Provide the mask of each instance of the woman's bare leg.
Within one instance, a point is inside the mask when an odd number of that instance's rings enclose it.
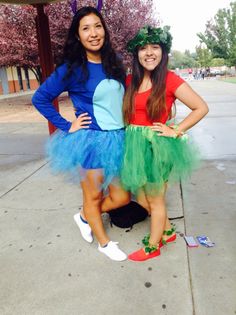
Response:
[[[108,195],[104,198],[102,202],[101,207],[102,212],[108,212],[108,211],[125,205],[129,203],[130,201],[130,193],[126,191],[117,183],[118,184],[110,184],[108,187]]]
[[[150,215],[151,215],[151,211],[147,198],[143,189],[141,190],[140,190],[136,198],[136,200],[140,205],[146,209],[149,214]],[[170,230],[172,227],[168,217],[167,216],[165,226],[165,230]],[[166,236],[164,236],[164,239],[169,238]]]
[[[151,212],[151,223],[150,236],[149,243],[152,245],[158,245],[162,238],[163,232],[164,231],[167,217],[165,201],[164,194],[160,194],[160,195],[153,197],[155,196],[147,196],[147,199],[150,206]]]
[[[142,207],[146,209],[149,215],[151,214],[151,210],[148,202],[146,196],[144,189],[140,189],[136,197],[136,199],[137,203],[141,205]]]
[[[167,185],[165,185],[159,195],[154,196],[146,195],[146,199],[149,205],[151,214],[151,229],[150,238],[149,240],[150,244],[157,245],[161,240],[162,239],[164,230],[169,230],[171,227],[170,222],[167,216],[167,212],[166,205],[165,197]]]
[[[166,231],[171,229],[172,227],[168,217],[167,217],[165,225],[165,229]]]
[[[101,207],[103,195],[100,190],[100,186],[103,180],[102,174],[99,174],[98,170],[88,170],[85,179],[81,182],[81,186],[83,193],[83,208],[82,215],[88,222],[90,226],[100,245],[103,246],[109,242],[109,238],[106,233],[104,228],[103,223],[101,216]]]

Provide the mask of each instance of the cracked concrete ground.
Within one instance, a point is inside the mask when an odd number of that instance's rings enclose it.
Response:
[[[234,239],[236,204],[236,147],[235,142],[236,120],[236,92],[235,85],[218,81],[210,81],[189,82],[209,104],[210,111],[207,117],[191,130],[191,134],[200,147],[203,155],[203,162],[200,168],[194,173],[189,182],[170,187],[167,198],[170,218],[185,216],[174,221],[177,227],[178,237],[176,243],[163,248],[161,256],[143,263],[136,263],[128,261],[117,263],[111,261],[98,252],[96,242],[90,245],[84,242],[73,220],[73,214],[77,212],[82,205],[82,194],[78,187],[64,183],[62,178],[53,176],[44,157],[44,143],[48,135],[47,123],[30,104],[30,95],[17,95],[10,98],[0,97],[0,235],[0,315],[93,315],[119,314],[127,315],[133,313],[140,315],[154,314],[183,315],[236,315],[236,305],[235,301],[236,289],[235,281],[236,269],[235,264],[236,252]],[[113,240],[118,240],[122,249],[127,253],[139,247],[142,237],[148,230],[149,219],[136,225],[131,232],[115,227],[111,228],[106,214],[103,218],[108,233]],[[217,244],[214,248],[187,248],[182,236],[184,234],[196,236],[206,234]],[[73,116],[73,110],[64,94],[60,101],[61,113],[70,120]],[[178,118],[183,117],[187,111],[181,104],[177,104]]]

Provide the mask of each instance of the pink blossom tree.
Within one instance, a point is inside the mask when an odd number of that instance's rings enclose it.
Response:
[[[38,49],[36,36],[35,21],[35,11],[33,7],[29,6],[20,7],[13,5],[0,5],[0,52],[1,50],[0,59],[0,66],[16,66],[27,67],[33,70],[38,79],[38,75],[37,66],[39,65],[38,54]]]
[[[37,79],[40,80],[40,73],[38,51],[35,22],[36,11],[34,7],[30,6],[0,5],[0,66],[18,66],[30,68],[35,74]],[[111,36],[114,47],[121,55],[126,65],[130,64],[130,58],[125,49],[126,43],[136,32],[139,27],[149,23],[154,24],[159,24],[152,16],[153,0],[108,0],[103,2],[102,13],[107,23]],[[61,55],[67,32],[70,25],[73,14],[70,6],[71,0],[60,2],[48,5],[45,10],[49,17],[50,30],[53,54],[55,61]],[[97,1],[93,0],[78,0],[77,8],[87,5],[97,6]]]
[[[0,66],[14,66],[27,67],[33,71],[38,81],[40,82],[41,74],[39,63],[38,46],[37,41],[35,20],[36,14],[36,9],[32,6],[4,5],[0,5],[0,49],[1,53],[0,58]],[[45,11],[47,12],[49,16],[51,37],[53,54],[56,59],[61,54],[66,32],[69,26],[72,17],[72,13],[69,4],[69,0],[62,3],[47,6]]]

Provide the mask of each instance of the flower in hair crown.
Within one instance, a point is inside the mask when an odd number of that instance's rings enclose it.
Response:
[[[142,47],[148,44],[162,44],[166,49],[169,54],[171,48],[172,42],[172,36],[169,31],[170,27],[169,26],[165,26],[162,28],[155,28],[150,26],[146,26],[142,28],[141,28],[134,38],[129,41],[127,45],[127,49],[128,51],[133,53],[137,47]]]

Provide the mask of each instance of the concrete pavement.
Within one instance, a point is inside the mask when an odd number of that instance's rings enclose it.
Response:
[[[0,182],[0,315],[93,315],[120,314],[127,315],[133,313],[140,315],[152,314],[185,315],[236,315],[236,305],[235,301],[236,289],[235,281],[236,269],[235,265],[236,251],[234,239],[236,204],[236,148],[234,136],[236,129],[236,90],[233,84],[217,81],[198,81],[190,83],[209,104],[210,112],[206,118],[192,129],[191,133],[201,148],[204,160],[200,169],[194,173],[190,181],[170,188],[167,197],[170,218],[184,215],[184,219],[174,220],[179,234],[176,243],[163,248],[161,256],[143,263],[136,263],[128,261],[120,263],[113,262],[97,251],[97,242],[89,245],[81,238],[77,227],[73,221],[73,214],[77,212],[82,205],[81,191],[78,187],[64,183],[62,178],[52,176],[44,157],[43,143],[47,137],[47,125],[35,110],[30,108],[25,109],[23,103],[29,103],[31,96],[19,96],[13,102],[19,102],[21,97],[20,109],[7,112],[1,112],[8,100],[4,99],[0,100],[0,169],[1,173]],[[141,238],[148,230],[148,220],[138,224],[129,232],[109,225],[108,218],[104,215],[104,222],[111,239],[119,241],[122,249],[128,253],[139,247]],[[216,247],[207,249],[203,247],[188,249],[182,237],[182,233],[195,236],[205,234],[216,242]],[[187,112],[182,105],[178,103],[177,107],[179,119]],[[71,116],[67,106],[63,103],[62,110],[65,115]]]

